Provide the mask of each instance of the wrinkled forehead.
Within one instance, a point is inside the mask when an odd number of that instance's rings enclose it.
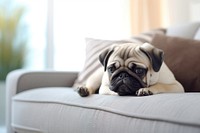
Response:
[[[131,62],[135,62],[137,64],[145,64],[148,68],[149,63],[150,63],[148,58],[142,51],[141,52],[139,48],[140,44],[131,43],[128,43],[124,44],[120,44],[122,45],[115,46],[113,54],[112,54],[110,59],[111,59],[113,60],[109,60],[108,64],[111,64],[116,61],[120,61],[120,63],[124,64],[126,66]]]
[[[125,43],[127,44],[122,44],[114,48],[114,54],[124,60],[125,60],[131,57],[136,56],[137,56],[137,52],[136,49],[138,45],[133,43]]]

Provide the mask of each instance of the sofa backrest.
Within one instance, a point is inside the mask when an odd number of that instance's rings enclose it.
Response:
[[[181,25],[169,27],[167,30],[166,35],[180,37],[188,38],[193,39],[200,40],[200,22],[193,22],[193,23]]]

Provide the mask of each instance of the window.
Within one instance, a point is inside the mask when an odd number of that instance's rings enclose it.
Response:
[[[47,13],[47,0],[36,1],[34,0],[12,0],[13,4],[11,5],[18,6],[22,6],[25,8],[25,12],[23,20],[23,24],[27,27],[28,33],[28,40],[27,54],[25,68],[30,69],[43,69],[46,67],[45,62],[46,37],[46,33]]]
[[[128,0],[83,0],[85,1],[79,0],[67,0],[69,1],[61,0],[55,0],[54,3],[54,42],[55,46],[54,67],[57,70],[63,70],[78,71],[82,69],[85,59],[85,38],[90,37],[102,39],[117,39],[126,38],[130,36],[129,11],[129,5]]]
[[[84,65],[85,57],[85,38],[90,37],[102,39],[117,39],[126,38],[130,36],[129,7],[129,0],[62,0],[43,0],[39,1],[31,0],[15,0],[17,3],[25,6],[27,11],[24,19],[27,25],[29,33],[29,40],[28,44],[29,46],[28,51],[26,69],[44,69],[49,68],[57,70],[76,71],[80,71]]]

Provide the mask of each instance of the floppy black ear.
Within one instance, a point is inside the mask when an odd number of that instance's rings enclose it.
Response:
[[[106,71],[107,63],[110,56],[113,52],[115,50],[111,49],[113,50],[107,49],[104,51],[99,55],[99,59],[101,63],[104,67],[104,71]]]
[[[146,54],[150,60],[151,63],[154,71],[157,72],[159,71],[161,66],[163,62],[164,52],[161,50],[157,48],[156,48],[150,44],[148,43],[144,43],[144,44],[140,46],[140,50]]]

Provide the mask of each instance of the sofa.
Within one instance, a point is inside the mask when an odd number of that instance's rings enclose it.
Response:
[[[54,71],[33,71],[20,69],[10,72],[6,79],[6,118],[7,132],[10,133],[76,133],[127,133],[200,133],[200,77],[200,69],[200,57],[198,53],[200,46],[200,22],[194,22],[194,23],[178,25],[169,27],[163,30],[163,34],[151,36],[152,37],[152,41],[157,47],[165,49],[166,62],[174,73],[176,78],[182,83],[185,88],[185,93],[167,93],[148,96],[118,96],[94,94],[87,97],[80,97],[74,88],[80,84],[78,81],[84,71],[80,72]],[[173,50],[168,49],[166,45],[159,45],[165,42],[167,45],[174,41],[176,39],[176,43],[171,46]],[[181,42],[181,46],[176,49],[172,47]],[[151,37],[145,32],[142,36],[147,35],[145,36]],[[132,38],[132,40],[137,40],[138,36]],[[188,47],[186,43],[191,43],[192,40],[192,44]],[[181,49],[182,44],[185,48]],[[193,51],[188,50],[192,47]],[[175,57],[171,55],[175,53]],[[90,39],[89,43],[93,42]],[[198,52],[192,52],[196,50]]]

